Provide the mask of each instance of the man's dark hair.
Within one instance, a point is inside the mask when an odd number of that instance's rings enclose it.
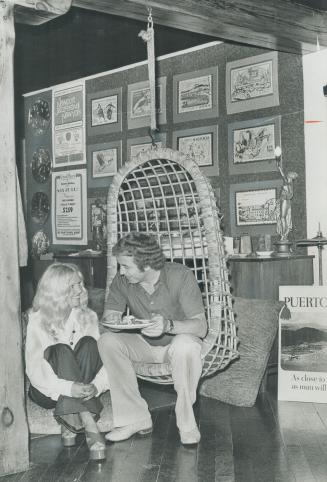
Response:
[[[133,256],[134,261],[138,268],[142,271],[148,266],[155,270],[159,270],[164,266],[165,260],[165,256],[154,235],[138,232],[133,232],[126,235],[119,240],[113,248],[112,252],[114,256],[122,255]]]

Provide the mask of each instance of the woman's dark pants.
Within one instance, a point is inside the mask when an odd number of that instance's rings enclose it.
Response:
[[[98,351],[96,339],[87,336],[80,339],[73,350],[70,346],[63,344],[58,344],[50,346],[45,350],[44,357],[48,362],[58,377],[66,380],[88,384],[90,384],[102,366],[102,362]],[[55,401],[41,393],[31,385],[29,391],[29,396],[33,402],[44,408],[49,409],[55,408],[54,417],[58,416],[83,412],[88,411],[96,415],[98,419],[103,406],[98,397],[85,401],[81,399],[62,395]]]

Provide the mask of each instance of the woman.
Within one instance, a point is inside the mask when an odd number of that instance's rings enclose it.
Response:
[[[39,282],[29,315],[26,338],[26,371],[31,384],[28,396],[41,407],[49,409],[54,408],[54,416],[62,426],[62,439],[65,446],[75,445],[76,434],[85,430],[86,438],[92,460],[100,460],[105,458],[105,442],[98,429],[96,422],[99,418],[103,406],[97,396],[109,388],[107,376],[98,353],[97,344],[99,333],[97,315],[87,307],[87,292],[83,284],[83,276],[76,265],[67,263],[54,263],[47,268]]]

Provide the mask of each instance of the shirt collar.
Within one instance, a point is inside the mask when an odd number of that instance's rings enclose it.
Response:
[[[165,264],[161,270],[160,269],[160,274],[158,279],[154,286],[155,286],[155,288],[161,284],[166,284],[167,279],[167,275],[165,267]]]

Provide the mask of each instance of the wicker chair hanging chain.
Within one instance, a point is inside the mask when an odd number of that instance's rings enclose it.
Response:
[[[154,39],[154,34],[153,21],[152,17],[151,8],[148,9],[148,13],[149,11],[147,29],[146,31],[143,30],[139,32],[138,36],[142,38],[147,44],[148,70],[150,89],[150,125],[151,133],[153,133],[157,130],[156,119],[156,97],[155,74],[155,62]]]

